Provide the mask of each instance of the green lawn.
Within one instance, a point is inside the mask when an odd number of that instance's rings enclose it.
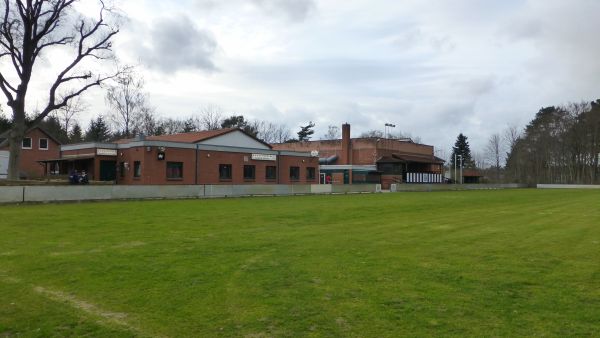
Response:
[[[287,337],[510,336],[600,336],[600,191],[562,190],[482,191],[226,199],[0,206],[0,337],[96,336]]]

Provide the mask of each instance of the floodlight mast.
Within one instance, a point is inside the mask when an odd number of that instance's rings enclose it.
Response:
[[[456,184],[457,180],[457,155],[458,154],[454,153],[454,184]]]
[[[460,154],[458,156],[460,160],[460,184],[462,184],[464,183],[463,170],[463,156],[464,155]]]
[[[396,126],[395,124],[387,123],[385,123],[385,138],[388,139],[389,137],[389,129],[391,128],[395,128]]]

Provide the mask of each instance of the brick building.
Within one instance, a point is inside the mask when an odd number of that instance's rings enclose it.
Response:
[[[364,138],[350,138],[350,124],[343,124],[342,129],[342,140],[324,140],[277,144],[273,145],[274,149],[292,151],[309,152],[320,157],[320,182],[325,183],[329,175],[333,184],[368,183],[381,183],[383,188],[388,188],[391,183],[443,183],[443,160],[435,156],[433,146],[415,143],[408,139]]]
[[[142,137],[120,140],[113,143],[84,143],[61,146],[60,156],[43,159],[50,167],[58,167],[60,174],[67,174],[73,170],[80,172],[85,170],[91,180],[114,181],[118,184],[298,184],[318,183],[318,158],[302,152],[273,150],[271,146],[236,128],[157,136]]]
[[[21,146],[20,161],[19,165],[21,178],[35,178],[44,177],[54,169],[49,167],[44,163],[40,163],[39,160],[47,158],[55,158],[59,156],[61,143],[51,135],[41,128],[37,127],[27,132]],[[0,149],[0,178],[6,178],[8,172],[9,146]]]

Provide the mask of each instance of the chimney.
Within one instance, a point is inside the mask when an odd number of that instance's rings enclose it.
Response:
[[[341,160],[341,164],[351,164],[351,151],[350,128],[350,124],[346,123],[345,122],[342,126],[342,145]]]

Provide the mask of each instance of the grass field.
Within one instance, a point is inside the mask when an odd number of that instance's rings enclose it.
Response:
[[[11,206],[0,206],[0,337],[24,336],[46,337],[51,336],[270,337],[527,336],[600,336],[600,191],[508,190],[457,192],[158,201]]]

